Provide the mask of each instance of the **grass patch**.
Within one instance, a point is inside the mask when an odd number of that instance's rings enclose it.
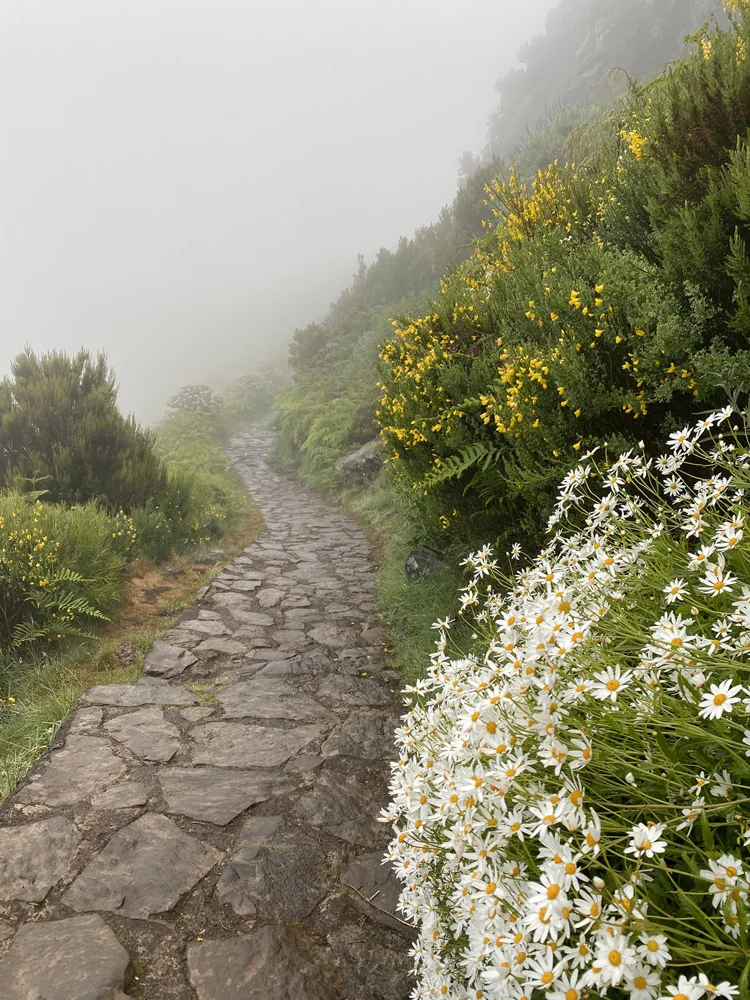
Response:
[[[166,568],[158,568],[144,558],[137,559],[125,569],[122,612],[94,639],[72,641],[52,652],[26,653],[23,657],[7,655],[0,662],[0,802],[6,798],[34,764],[50,742],[84,690],[96,684],[133,683],[141,673],[142,655],[131,666],[123,666],[115,654],[122,644],[132,641],[142,654],[173,625],[177,614],[193,600],[195,593],[221,571],[223,566],[257,538],[264,525],[258,508],[248,498],[247,511],[239,528],[225,538],[222,554],[207,562],[204,549],[174,557]]]
[[[343,497],[344,506],[359,517],[375,542],[379,566],[377,581],[379,613],[389,630],[396,663],[402,671],[405,683],[410,684],[426,674],[437,636],[432,624],[445,614],[445,609],[455,607],[458,591],[465,585],[465,579],[457,557],[448,554],[440,565],[419,581],[410,581],[405,574],[405,559],[415,546],[410,539],[410,522],[404,514],[402,500],[383,474],[369,488],[348,490]],[[453,634],[457,636],[467,627],[460,620],[454,627]]]

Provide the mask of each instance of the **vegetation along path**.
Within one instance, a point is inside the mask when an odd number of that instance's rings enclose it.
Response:
[[[382,653],[384,636],[374,621],[374,578],[370,544],[351,518],[271,471],[263,461],[269,434],[261,424],[234,439],[231,452],[265,518],[266,532],[219,576],[178,625],[146,657],[144,674],[137,684],[100,686],[88,690],[45,758],[0,812],[0,990],[3,1000],[99,1000],[119,998],[226,1000],[397,1000],[409,994],[409,930],[395,917],[396,886],[380,863],[389,832],[376,819],[387,800],[388,763],[398,711],[397,676]]]

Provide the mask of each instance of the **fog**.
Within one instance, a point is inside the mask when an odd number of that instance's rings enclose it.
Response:
[[[36,350],[106,349],[121,385],[120,404],[147,422],[157,419],[167,396],[187,381],[223,382],[280,353],[295,327],[320,316],[352,276],[358,251],[370,260],[377,249],[431,221],[455,193],[458,157],[463,150],[482,150],[488,113],[497,101],[492,84],[514,65],[518,45],[541,30],[549,0],[215,0],[3,0],[0,17],[0,375],[27,342]]]

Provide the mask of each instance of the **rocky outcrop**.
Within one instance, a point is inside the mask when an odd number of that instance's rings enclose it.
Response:
[[[355,452],[338,459],[335,464],[335,468],[339,472],[342,482],[346,485],[353,485],[369,481],[375,478],[383,465],[384,459],[382,444],[378,438],[365,444]]]
[[[439,557],[432,551],[428,549],[418,549],[409,553],[405,562],[405,573],[408,579],[414,582],[420,580],[436,570],[441,564]]]

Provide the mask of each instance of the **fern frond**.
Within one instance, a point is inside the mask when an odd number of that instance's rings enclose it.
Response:
[[[486,470],[499,454],[501,449],[497,446],[480,442],[474,444],[462,449],[456,454],[444,460],[440,468],[426,477],[426,484],[432,486],[459,478],[471,468],[476,467],[482,471]]]

